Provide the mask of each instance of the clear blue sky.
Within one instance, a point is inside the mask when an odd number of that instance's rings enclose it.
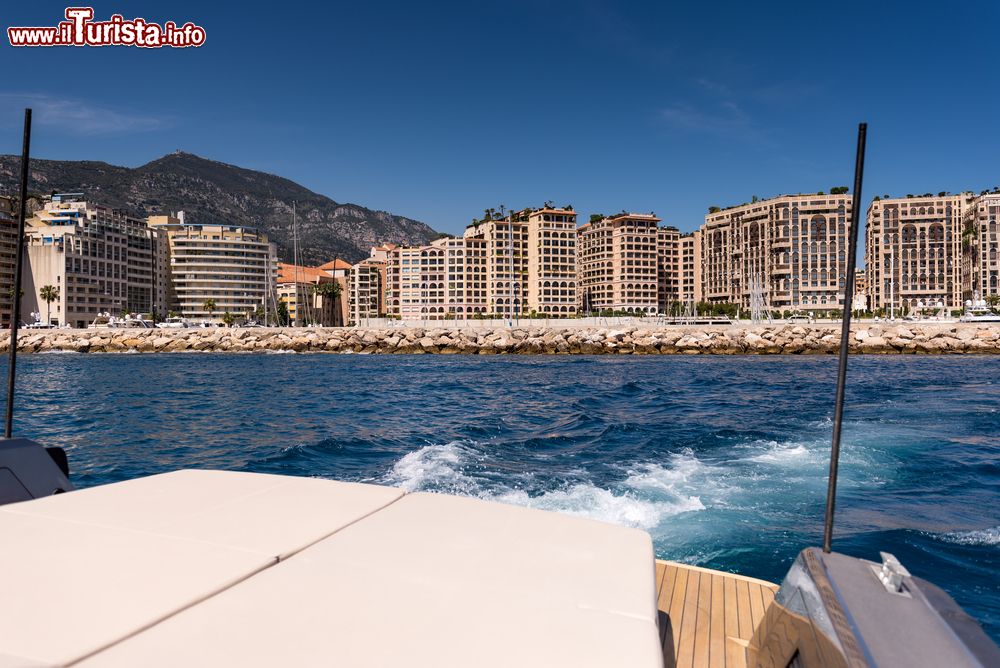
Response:
[[[33,155],[52,159],[94,159],[134,167],[177,149],[290,178],[324,195],[421,219],[439,230],[455,232],[486,207],[571,203],[579,212],[651,211],[685,231],[699,226],[708,205],[725,205],[786,192],[814,191],[851,183],[856,122],[871,123],[865,201],[873,195],[989,189],[1000,184],[1000,2],[621,2],[581,1],[272,3],[140,2],[120,0],[95,5],[97,19],[116,13],[156,21],[196,22],[207,29],[207,45],[197,49],[74,48],[20,49],[0,45],[0,153],[19,153],[21,108],[29,103],[37,111]],[[6,5],[2,25],[56,25],[66,4],[37,0]]]

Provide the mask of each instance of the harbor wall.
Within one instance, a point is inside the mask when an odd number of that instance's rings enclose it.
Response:
[[[833,354],[839,349],[840,324],[815,324],[630,327],[597,327],[521,326],[487,329],[401,327],[385,328],[256,328],[72,330],[20,330],[17,349],[26,353],[47,352],[307,352],[399,354]],[[898,324],[854,324],[850,340],[852,353],[873,354],[1000,354],[1000,324],[912,323]],[[0,333],[0,352],[9,350],[9,332]]]

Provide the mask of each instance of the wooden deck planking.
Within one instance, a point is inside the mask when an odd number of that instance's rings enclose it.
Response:
[[[680,668],[746,668],[745,647],[757,625],[761,623],[777,589],[776,585],[738,575],[717,572],[686,565],[657,561],[656,572],[657,604],[664,626],[661,630],[665,665]]]

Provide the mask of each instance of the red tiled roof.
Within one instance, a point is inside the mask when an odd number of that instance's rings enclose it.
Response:
[[[338,258],[330,262],[328,262],[318,267],[318,269],[327,271],[331,270],[340,269],[349,269],[353,266],[351,264],[343,260]]]
[[[278,284],[294,283],[297,279],[299,283],[316,283],[323,279],[329,279],[332,277],[328,273],[320,268],[299,266],[296,270],[296,265],[285,263],[278,263]]]

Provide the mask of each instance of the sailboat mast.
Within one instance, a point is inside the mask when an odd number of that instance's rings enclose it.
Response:
[[[293,245],[293,281],[294,285],[293,292],[294,296],[295,314],[294,326],[301,326],[301,314],[299,272],[299,258],[296,211],[296,204],[293,200],[293,219],[292,223]]]
[[[850,227],[848,231],[848,251],[843,310],[835,406],[823,541],[823,551],[830,554],[832,547],[832,536],[840,449],[850,330],[855,281],[857,246],[867,127],[867,123],[861,123],[858,129],[856,162]]]
[[[19,210],[14,279],[14,284],[11,296],[12,303],[10,329],[8,377],[5,423],[5,438],[11,438],[14,403],[16,368],[17,336],[20,317],[22,274],[24,247],[27,186],[29,171],[30,138],[32,109],[26,107],[24,117],[24,130],[21,162]]]

